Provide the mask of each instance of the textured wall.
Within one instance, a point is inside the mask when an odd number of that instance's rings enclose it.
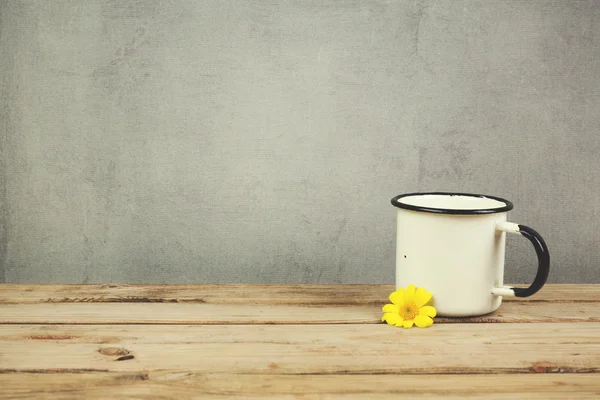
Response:
[[[600,166],[599,113],[600,1],[257,1],[133,0],[111,1],[1,1],[0,62],[3,92],[1,105],[0,280],[15,282],[299,282],[393,283],[394,275],[395,210],[388,201],[398,193],[422,190],[454,190],[480,192],[507,197],[516,204],[510,219],[535,227],[545,236],[552,254],[552,282],[600,282]],[[507,281],[527,282],[534,274],[534,253],[523,239],[510,238],[507,253]]]

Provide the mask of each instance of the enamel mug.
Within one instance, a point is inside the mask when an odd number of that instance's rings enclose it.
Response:
[[[514,207],[511,202],[498,197],[476,194],[433,192],[401,194],[390,200],[397,209],[396,267],[396,289],[412,284],[425,289],[433,294],[433,303],[439,316],[458,317],[484,315],[500,308],[503,296],[529,297],[539,291],[547,280],[550,264],[548,249],[542,237],[534,230],[524,225],[507,222],[507,213]],[[506,233],[519,233],[532,243],[538,257],[538,270],[532,284],[526,288],[507,287],[503,284]]]

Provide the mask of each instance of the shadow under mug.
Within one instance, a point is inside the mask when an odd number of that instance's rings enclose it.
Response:
[[[397,208],[396,271],[396,289],[413,285],[424,288],[433,294],[433,303],[439,316],[459,317],[485,315],[500,308],[502,296],[528,297],[539,291],[546,282],[549,273],[550,261],[548,249],[542,237],[534,230],[524,225],[507,222],[507,212],[514,208],[511,202],[498,197],[476,194],[437,192],[400,194],[390,201]],[[538,258],[538,270],[532,284],[526,288],[504,287],[505,233],[519,233],[532,243]]]

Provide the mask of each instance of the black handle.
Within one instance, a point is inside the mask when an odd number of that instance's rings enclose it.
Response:
[[[550,264],[550,258],[547,246],[540,234],[533,229],[527,226],[518,224],[519,233],[530,241],[533,245],[537,254],[538,262],[538,267],[536,277],[530,286],[526,288],[513,288],[516,297],[528,297],[538,292],[543,287],[547,280],[549,274]]]

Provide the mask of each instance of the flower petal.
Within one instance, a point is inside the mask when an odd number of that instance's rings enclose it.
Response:
[[[414,324],[414,320],[410,319],[412,320],[405,320],[402,322],[402,326],[405,328],[411,328]]]
[[[437,315],[436,309],[432,306],[423,306],[425,307],[421,307],[418,312],[418,315],[425,315],[433,318],[434,317]]]
[[[383,315],[382,320],[382,321],[386,321],[388,324],[392,325],[396,325],[401,319],[399,315],[397,314],[391,313],[387,313]]]
[[[430,326],[433,324],[433,320],[429,316],[423,315],[417,315],[414,320],[415,324],[420,328],[425,328]]]
[[[416,289],[416,287],[412,284],[410,284],[407,288],[405,292],[404,302],[414,302],[414,297]]]
[[[402,304],[404,302],[405,294],[405,290],[401,288],[391,293],[389,297],[390,300],[393,304],[398,305]]]
[[[387,304],[382,307],[382,312],[387,313],[394,313],[398,314],[399,312],[399,308],[397,305],[391,304]]]
[[[417,288],[414,297],[414,302],[417,307],[421,307],[428,303],[432,296],[429,292],[422,288]]]

